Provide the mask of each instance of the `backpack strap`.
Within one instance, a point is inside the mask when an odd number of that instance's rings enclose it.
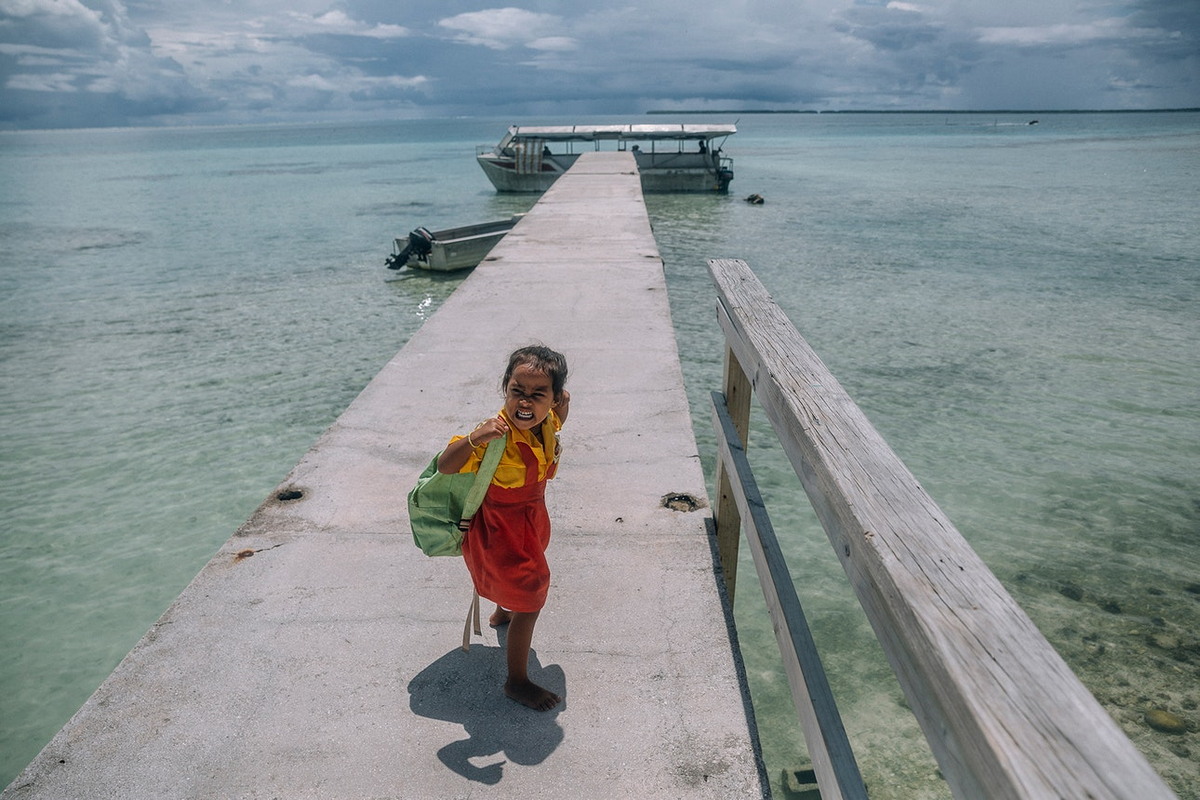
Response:
[[[482,635],[480,620],[480,599],[477,591],[473,593],[473,598],[468,610],[463,632],[462,651],[469,652],[470,646],[470,636],[472,629],[472,622],[475,635]]]
[[[468,526],[468,522],[474,515],[480,506],[493,477],[505,447],[507,436],[495,439],[488,443],[481,465],[463,506],[463,517],[458,526],[465,532]],[[475,635],[482,635],[480,620],[480,595],[475,591],[467,613],[463,631],[462,650],[469,652],[472,628]]]
[[[489,442],[481,464],[471,488],[464,501],[462,516],[463,520],[469,520],[475,514],[482,502],[505,448],[507,436],[503,436]]]

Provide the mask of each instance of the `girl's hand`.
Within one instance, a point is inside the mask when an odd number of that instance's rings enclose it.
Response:
[[[561,423],[565,423],[569,412],[570,394],[566,389],[563,389],[558,400],[554,405],[554,409]]]
[[[469,437],[471,441],[476,447],[502,437],[509,433],[509,426],[500,415],[488,419],[479,424]]]
[[[457,473],[467,464],[474,449],[507,434],[509,427],[502,417],[497,416],[486,420],[480,424],[466,436],[450,443],[442,453],[438,460],[438,471],[447,474]]]

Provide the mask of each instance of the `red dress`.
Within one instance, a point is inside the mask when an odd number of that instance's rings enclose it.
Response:
[[[507,473],[510,477],[515,464],[508,454],[514,447],[524,466],[524,479],[519,486],[505,486],[493,481],[463,540],[463,556],[478,594],[509,610],[519,612],[537,612],[544,606],[550,582],[550,573],[545,554],[550,538],[550,522],[544,499],[546,482],[556,471],[556,443],[552,433],[559,427],[555,417],[542,426],[542,435],[549,445],[544,445],[532,437],[512,437],[506,449]],[[543,447],[544,457],[540,460],[533,446]],[[473,457],[464,469],[479,468]]]

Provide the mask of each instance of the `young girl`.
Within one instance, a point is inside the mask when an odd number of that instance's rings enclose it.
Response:
[[[498,415],[481,423],[467,436],[455,436],[438,459],[440,473],[477,472],[488,442],[507,436],[505,450],[483,502],[462,542],[463,556],[479,595],[497,603],[489,622],[495,627],[508,623],[506,696],[539,711],[551,709],[562,700],[558,695],[532,682],[526,673],[535,623],[546,599],[550,578],[545,552],[550,536],[550,523],[544,499],[545,483],[556,474],[559,451],[556,434],[568,416],[570,395],[564,388],[568,370],[564,356],[546,347],[532,346],[512,352],[503,380],[504,406]]]

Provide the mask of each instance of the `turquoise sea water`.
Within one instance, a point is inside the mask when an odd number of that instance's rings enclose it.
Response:
[[[1200,114],[1042,114],[1034,127],[1028,115],[747,115],[726,147],[737,174],[729,197],[651,196],[647,201],[666,269],[698,439],[710,476],[713,450],[706,393],[718,385],[722,350],[705,258],[746,259],[843,384],[1017,600],[1181,797],[1200,798],[1200,485]],[[472,119],[362,125],[0,133],[0,784],[7,783],[68,719],[217,549],[461,279],[391,273],[382,266],[392,237],[419,225],[436,227],[503,217],[531,206],[533,198],[497,196],[473,161],[474,145],[494,142],[511,120]],[[874,799],[948,796],[832,552],[763,420],[754,419],[751,453]],[[748,560],[738,581],[738,622],[772,776],[805,760]],[[1193,732],[1175,737],[1150,730],[1141,717],[1152,706],[1189,719]],[[767,198],[760,207],[739,200],[753,191]]]

